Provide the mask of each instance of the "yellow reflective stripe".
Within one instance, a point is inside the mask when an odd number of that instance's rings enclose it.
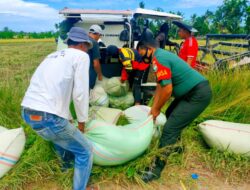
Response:
[[[122,63],[126,70],[132,70],[132,67],[131,60],[125,60],[127,61],[123,61]]]
[[[127,61],[123,61],[122,63],[124,66],[128,66],[131,65],[131,60],[125,60]]]
[[[135,56],[133,51],[131,49],[127,48],[121,48],[121,52],[122,56],[119,56],[124,58],[120,60],[123,62],[122,63],[126,70],[132,70],[132,62],[130,61],[134,60]]]
[[[125,60],[132,59],[130,60],[134,60],[135,59],[135,55],[133,51],[134,50],[132,50],[129,48],[121,48],[121,53],[122,53]]]
[[[126,48],[126,49],[130,55],[131,60],[135,60],[135,56],[134,51],[128,48]]]
[[[124,58],[124,59],[129,58],[130,58],[128,53],[125,48],[121,48],[121,52]]]

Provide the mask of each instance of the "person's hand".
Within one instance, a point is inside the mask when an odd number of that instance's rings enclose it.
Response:
[[[152,107],[149,113],[149,115],[152,115],[153,117],[154,122],[155,121],[157,117],[160,113],[160,110],[156,109]]]
[[[99,74],[98,76],[98,80],[101,81],[102,81],[102,77],[103,79],[102,74]]]
[[[78,129],[82,132],[84,132],[85,124],[84,122],[78,122]]]
[[[127,80],[124,80],[120,79],[120,82],[123,83]]]

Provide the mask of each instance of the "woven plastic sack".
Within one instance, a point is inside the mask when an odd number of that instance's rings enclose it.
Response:
[[[125,110],[124,113],[124,114],[129,121],[131,123],[132,123],[136,122],[141,121],[148,117],[149,113],[151,109],[151,107],[143,105],[137,105],[132,107],[131,107]],[[163,126],[166,122],[167,121],[166,117],[163,113],[159,113],[161,114],[156,118],[155,125],[159,126]]]
[[[148,147],[151,141],[153,133],[153,121],[152,117],[148,117],[146,120],[136,123],[123,126],[118,126],[110,124],[105,122],[94,120],[87,124],[85,129],[86,133],[85,134],[87,138],[91,141],[93,145],[94,160],[94,164],[106,166],[117,165],[125,163],[141,155]]]
[[[105,91],[109,94],[109,95],[118,97],[123,96],[128,93],[129,87],[128,83],[127,82],[121,83],[120,78],[121,77],[113,77],[111,78],[106,80],[104,86]]]
[[[89,121],[91,120],[95,120],[104,121],[111,124],[116,124],[118,120],[122,113],[122,110],[112,108],[108,108],[104,107],[92,106],[94,107],[90,107],[89,112]]]
[[[238,123],[228,122],[217,120],[208,120],[204,122],[199,124],[199,128],[201,132],[204,139],[209,146],[212,147],[216,148],[220,150],[227,150],[233,152],[237,154],[242,154],[246,156],[250,156],[250,124],[244,124]]]
[[[105,91],[105,87],[106,83],[109,79],[104,76],[102,76],[102,80],[100,82],[98,79],[98,77],[97,77],[95,85],[98,86],[102,86],[104,89]]]
[[[4,176],[18,161],[24,149],[25,143],[25,134],[23,128],[9,129],[5,128],[0,126],[0,174],[0,178]]]
[[[132,92],[127,93],[125,96],[117,97],[113,96],[109,96],[109,101],[110,107],[124,110],[124,109],[128,108],[134,104],[134,98]]]
[[[91,90],[90,91],[90,97],[89,102],[91,106],[99,106],[108,107],[109,105],[109,99],[107,94],[101,85],[95,85],[95,87]]]

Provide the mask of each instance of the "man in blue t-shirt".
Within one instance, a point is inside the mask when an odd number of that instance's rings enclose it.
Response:
[[[89,85],[90,89],[93,89],[95,85],[96,79],[97,77],[100,82],[102,79],[102,72],[101,68],[100,61],[99,61],[101,57],[99,48],[98,41],[99,40],[102,33],[102,28],[98,25],[92,25],[89,30],[89,35],[91,42],[92,40],[93,48],[88,51],[88,52],[90,59],[89,79]]]

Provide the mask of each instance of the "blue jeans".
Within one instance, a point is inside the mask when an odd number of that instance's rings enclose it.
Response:
[[[44,139],[48,141],[52,141],[57,149],[57,151],[63,160],[70,158],[74,158],[74,169],[73,190],[82,190],[86,189],[86,188],[91,171],[93,162],[92,146],[90,142],[86,139],[82,133],[67,120],[56,115],[44,112],[32,110],[27,108],[22,108],[22,116],[26,123],[31,126],[36,133]],[[73,157],[71,156],[67,157],[66,155],[74,155]]]

